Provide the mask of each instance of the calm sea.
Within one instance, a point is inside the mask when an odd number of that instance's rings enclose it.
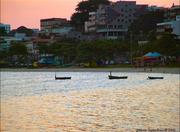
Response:
[[[144,85],[150,85],[155,82],[161,82],[165,84],[164,82],[168,83],[169,82],[176,81],[176,83],[179,79],[179,75],[178,74],[174,74],[152,73],[130,73],[114,72],[113,75],[122,76],[128,76],[128,79],[116,80],[109,80],[108,77],[109,72],[58,72],[57,71],[56,76],[61,77],[67,76],[71,76],[73,78],[70,80],[55,80],[55,73],[53,72],[1,72],[1,96],[2,98],[6,97],[17,96],[23,96],[42,95],[50,93],[56,93],[74,91],[83,90],[104,89],[119,88],[117,89],[126,88],[133,88],[140,87]],[[162,80],[148,80],[147,77],[149,76],[162,76],[165,78]]]

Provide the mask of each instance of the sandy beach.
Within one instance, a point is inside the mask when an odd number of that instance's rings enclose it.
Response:
[[[166,84],[162,86],[161,82],[155,81],[153,82],[150,87],[145,85],[138,87],[126,89],[106,89],[86,90],[70,92],[59,93],[53,94],[48,94],[36,96],[27,96],[6,98],[1,100],[1,131],[12,132],[79,132],[83,131],[100,132],[123,132],[150,131],[154,130],[154,132],[160,131],[167,132],[179,132],[179,108],[179,81],[171,82],[166,82]]]
[[[168,73],[177,74],[179,73],[180,75],[180,68],[169,68],[157,67],[153,67],[155,68],[150,69],[152,68],[39,68],[35,69],[19,68],[12,69],[10,68],[1,68],[0,71],[4,71],[7,72],[5,71],[12,72],[110,72],[108,71],[117,72],[138,72],[155,73]]]

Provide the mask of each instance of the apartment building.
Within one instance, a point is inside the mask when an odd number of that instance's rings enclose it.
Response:
[[[170,33],[176,35],[177,35],[177,36],[180,40],[180,6],[172,6],[165,14],[166,20],[165,18],[164,22],[160,23],[157,23],[157,33],[159,34],[158,37],[160,37],[162,33]]]
[[[109,5],[100,5],[96,12],[90,12],[89,15],[89,21],[85,22],[85,31],[86,33],[95,32],[98,36],[102,38],[113,39],[121,38],[123,39],[128,30],[129,27],[138,16],[145,12],[148,5],[138,5],[137,6],[136,1],[117,1],[119,2],[115,2]]]
[[[52,33],[54,29],[57,29],[65,26],[69,24],[70,23],[66,20],[68,19],[62,18],[50,18],[46,19],[41,19],[40,22],[41,31],[47,33]]]

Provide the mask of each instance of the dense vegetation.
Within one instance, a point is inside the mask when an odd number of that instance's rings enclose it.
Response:
[[[132,44],[128,41],[116,40],[98,40],[90,42],[86,41],[82,42],[72,42],[74,41],[68,42],[57,42],[53,44],[39,44],[38,47],[40,54],[52,54],[55,56],[61,57],[63,60],[64,64],[72,63],[74,64],[92,62],[97,62],[95,63],[103,62],[107,60],[113,60],[118,57],[121,56],[125,56],[130,63],[131,59],[131,53],[133,57],[133,58],[142,56],[148,52],[158,52],[165,56],[171,56],[178,57],[180,49],[180,40],[174,38],[174,36],[170,34],[165,34],[159,39],[151,41],[148,43],[143,45],[139,45],[135,40]],[[14,43],[16,44],[12,44],[8,52],[1,52],[0,57],[1,60],[5,60],[10,59],[14,54],[17,57],[16,62],[27,62],[27,59],[26,61],[28,55],[26,46],[20,43],[20,44]]]
[[[156,10],[158,11],[149,11],[142,15],[137,18],[132,24],[129,28],[129,33],[130,31],[133,35],[135,40],[154,40],[156,37],[156,30],[157,26],[156,24],[164,21],[164,11]]]

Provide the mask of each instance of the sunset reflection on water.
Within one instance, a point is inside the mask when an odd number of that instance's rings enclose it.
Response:
[[[179,76],[176,74],[162,74],[166,78],[162,80],[146,80],[147,74],[145,73],[140,73],[136,74],[130,73],[114,73],[120,75],[125,74],[129,76],[128,80],[115,80],[111,81],[106,78],[107,73],[61,73],[61,75],[72,75],[70,76],[75,77],[68,81],[55,81],[51,78],[55,75],[52,73],[10,73],[4,72],[0,74],[2,75],[1,103],[1,131],[7,131],[12,132],[16,131],[25,132],[30,131],[28,132],[54,131],[58,132],[65,131],[121,131],[135,131],[136,129],[159,128],[170,128],[179,130]],[[20,81],[18,81],[20,77],[25,77]],[[12,85],[15,81],[17,85]],[[45,75],[44,79],[40,78]],[[35,79],[33,83],[31,79]],[[24,90],[17,90],[22,89]]]

